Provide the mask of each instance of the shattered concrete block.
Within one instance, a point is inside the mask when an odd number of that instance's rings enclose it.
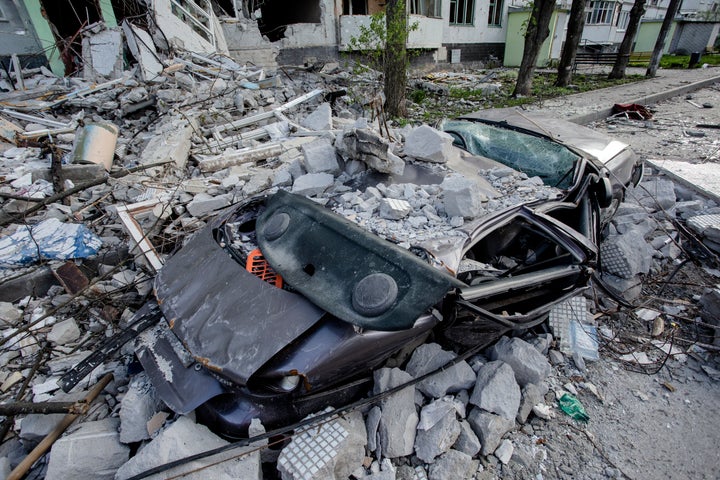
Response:
[[[118,427],[120,419],[109,417],[102,420],[82,423],[77,430],[61,438],[53,444],[46,475],[46,480],[65,479],[83,480],[102,479],[113,479],[118,468],[127,462],[131,449],[119,441]]]
[[[168,160],[173,160],[177,168],[184,168],[187,162],[191,146],[191,138],[193,130],[189,123],[184,120],[175,120],[171,125],[167,126],[150,140],[141,154],[139,163],[144,165],[161,162]]]
[[[451,449],[442,455],[429,467],[428,476],[428,480],[446,480],[469,479],[473,477],[478,467],[478,462],[472,459],[472,457],[462,452]]]
[[[341,480],[346,479],[362,464],[365,457],[366,436],[361,413],[356,411],[342,417],[306,430],[302,433],[293,437],[292,442],[281,451],[276,467],[281,474],[283,480]]]
[[[405,164],[403,160],[396,156],[392,151],[392,144],[373,130],[365,128],[357,128],[345,131],[339,136],[336,145],[338,151],[346,161],[359,160],[363,162],[368,166],[382,173],[387,173],[401,175],[404,171]]]
[[[151,436],[148,430],[147,425],[150,420],[160,409],[162,403],[156,398],[155,389],[145,373],[140,373],[133,378],[128,387],[128,391],[122,399],[119,413],[120,421],[120,441],[126,444],[149,439]]]
[[[492,361],[482,366],[477,375],[477,381],[469,402],[485,410],[502,416],[508,419],[514,419],[518,411],[521,397],[520,388],[517,383],[512,368],[507,364],[501,361]]]
[[[395,458],[409,455],[413,453],[417,427],[419,420],[415,407],[415,389],[412,385],[382,400],[380,405],[382,412],[379,430],[383,454],[386,458]],[[377,394],[410,381],[412,377],[407,373],[397,368],[384,368],[374,372],[374,383],[373,394]]]
[[[474,218],[479,216],[484,212],[482,204],[489,199],[477,189],[475,182],[459,175],[446,176],[441,185],[443,192],[443,205],[448,216],[453,217]]]
[[[417,385],[417,389],[431,398],[441,398],[448,393],[453,393],[473,387],[476,380],[475,373],[466,361],[462,361],[424,380]],[[406,371],[411,375],[417,377],[438,369],[456,357],[453,352],[443,350],[441,346],[434,343],[420,345],[413,353],[406,367]]]
[[[539,383],[545,380],[551,372],[551,367],[545,356],[539,353],[532,345],[517,337],[513,338],[503,337],[490,349],[490,359],[504,362],[512,367],[517,383],[522,387],[530,383]]]
[[[46,436],[55,429],[65,416],[65,414],[31,414],[26,416],[22,419],[19,437],[28,445],[35,445],[41,441]]]
[[[453,146],[453,136],[435,129],[427,125],[423,125],[414,129],[406,136],[404,150],[405,154],[418,160],[436,163],[446,163],[451,160],[455,160],[459,158],[459,150]]]
[[[640,298],[642,291],[642,279],[639,275],[628,279],[619,277],[605,272],[602,276],[603,281],[620,293],[625,300],[632,302]]]
[[[0,301],[0,323],[7,325],[13,325],[22,318],[22,311],[9,302]]]
[[[334,179],[333,175],[326,173],[309,173],[299,177],[293,182],[292,193],[308,196],[316,196],[323,193],[334,184]]]
[[[436,457],[448,451],[456,441],[461,431],[460,424],[456,417],[456,410],[453,402],[443,399],[433,401],[421,410],[420,420],[418,424],[415,442],[415,456],[427,463],[432,463]]]
[[[124,480],[159,465],[219,447],[227,445],[229,443],[213,434],[207,427],[195,423],[186,416],[182,416],[143,448],[133,457],[118,469],[115,478],[117,480]],[[254,446],[241,449],[236,449],[189,463],[162,473],[162,479],[181,474],[185,479],[200,480],[211,478],[230,478],[240,480],[256,480],[262,477],[259,452],[252,452]],[[248,452],[242,456],[238,454]]]
[[[411,212],[412,208],[410,204],[404,200],[400,200],[387,198],[380,201],[379,215],[382,218],[393,220],[399,220],[406,217]]]
[[[460,422],[461,431],[452,449],[460,451],[474,458],[479,452],[482,446],[480,441],[470,425],[467,421],[464,420]]]
[[[152,80],[161,75],[164,67],[158,58],[154,43],[150,35],[145,31],[131,24],[126,19],[122,25],[125,38],[129,49],[139,65],[141,78],[147,81]]]
[[[293,182],[293,178],[291,173],[290,173],[289,169],[282,169],[277,171],[274,176],[272,182],[272,186],[284,187],[291,186]]]
[[[72,318],[59,322],[53,325],[52,329],[47,336],[47,340],[57,345],[63,345],[74,342],[76,340],[80,337],[81,333],[76,321]]]
[[[469,414],[467,419],[473,430],[481,441],[482,447],[481,451],[482,455],[489,455],[493,453],[500,443],[502,436],[510,430],[515,425],[514,421],[492,413],[483,411],[482,409],[474,408]]]
[[[515,419],[521,424],[525,423],[534,406],[544,401],[544,392],[542,388],[535,384],[529,383],[522,389],[520,405]]]
[[[376,441],[382,412],[378,406],[374,406],[367,415],[366,422],[366,427],[368,443],[367,445],[368,451],[375,452],[379,443]]]
[[[123,43],[122,32],[118,29],[107,29],[98,33],[92,34],[86,34],[82,41],[83,57],[83,79],[91,81],[99,81],[120,78],[123,72]]]
[[[302,150],[304,155],[303,160],[303,165],[308,173],[327,173],[337,175],[341,171],[337,158],[336,151],[329,139],[321,138],[312,142],[302,146]]]
[[[220,209],[230,205],[230,199],[227,195],[213,196],[203,193],[198,193],[186,207],[188,212],[194,217],[201,217]]]
[[[317,131],[330,130],[333,128],[332,123],[332,111],[330,103],[322,103],[308,116],[301,120],[300,125],[311,130]]]
[[[494,454],[500,461],[503,465],[507,465],[511,458],[514,450],[514,447],[511,441],[507,439],[504,439],[495,451]]]
[[[265,190],[271,186],[275,174],[272,170],[257,170],[251,178],[243,187],[243,194],[249,197],[257,194]]]
[[[627,196],[636,200],[639,204],[647,209],[651,212],[655,212],[661,210],[670,210],[675,206],[676,200],[674,185],[674,181],[657,178],[642,182],[642,183],[628,192]]]
[[[703,320],[705,322],[713,325],[720,326],[720,289],[716,288],[710,288],[700,298],[699,303],[702,308],[700,313]],[[720,334],[716,329],[714,337],[714,344],[720,346]]]
[[[642,236],[636,232],[631,230],[622,235],[611,235],[602,243],[601,248],[602,267],[604,271],[622,278],[629,279],[640,274],[648,274],[652,261],[652,254],[651,247],[647,244]]]

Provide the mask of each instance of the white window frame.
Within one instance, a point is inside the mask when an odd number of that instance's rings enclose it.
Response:
[[[587,13],[586,20],[586,25],[612,25],[614,13],[616,7],[616,3],[612,1],[602,0],[594,0],[590,2],[590,9]]]
[[[450,10],[449,25],[470,26],[474,25],[474,20],[475,0],[450,0]],[[464,11],[460,11],[461,7]],[[451,21],[453,17],[455,20]]]
[[[495,27],[502,27],[504,0],[489,0],[488,26]]]

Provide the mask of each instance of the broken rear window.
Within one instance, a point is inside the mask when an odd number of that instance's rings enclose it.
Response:
[[[530,177],[538,176],[547,185],[564,189],[571,188],[573,181],[573,170],[580,157],[562,145],[546,138],[481,122],[459,121],[448,121],[443,124],[443,130],[453,136],[455,145],[465,149],[471,153],[489,158],[526,174]]]

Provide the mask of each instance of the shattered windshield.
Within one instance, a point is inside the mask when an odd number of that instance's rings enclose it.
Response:
[[[441,128],[454,137],[454,143],[473,154],[483,156],[501,163],[526,174],[530,177],[536,176],[542,179],[543,183],[549,186],[567,189],[572,186],[573,176],[573,170],[577,161],[580,157],[562,145],[542,137],[532,135],[518,131],[479,122],[457,120],[444,122]]]

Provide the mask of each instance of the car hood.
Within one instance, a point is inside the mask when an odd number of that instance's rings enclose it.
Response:
[[[601,133],[583,126],[542,113],[531,111],[525,111],[518,108],[505,108],[501,109],[488,109],[462,116],[459,120],[479,121],[487,123],[502,124],[544,136],[564,145],[600,163],[605,164],[629,146],[625,143],[612,139]]]

